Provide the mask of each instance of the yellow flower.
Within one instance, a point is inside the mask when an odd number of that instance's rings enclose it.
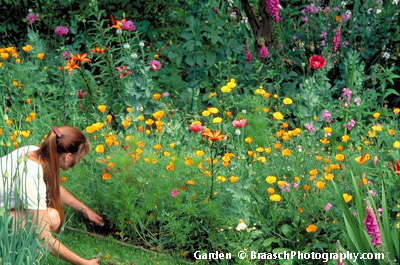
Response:
[[[208,98],[213,98],[211,97],[217,96],[217,93],[215,92],[211,92],[210,94],[209,92]]]
[[[107,105],[100,105],[97,107],[100,112],[103,113],[104,113],[107,107],[105,106]]]
[[[155,146],[154,144],[154,149],[158,151],[160,148],[161,150],[161,145],[160,144],[156,144]]]
[[[15,81],[12,82],[13,86],[18,86],[18,81],[13,80]]]
[[[308,227],[307,225],[306,231],[307,233],[311,233],[316,232],[318,227],[316,225],[312,224],[311,223]]]
[[[220,123],[222,122],[222,118],[221,117],[217,117],[213,119],[213,123],[215,124]]]
[[[284,187],[286,183],[286,181],[280,180],[282,181],[278,181],[278,185],[281,187]]]
[[[276,120],[282,120],[283,118],[283,116],[281,112],[277,112],[273,113],[273,118]]]
[[[153,119],[149,119],[144,122],[149,126],[152,126],[150,125],[154,124],[154,120]]]
[[[212,107],[208,109],[209,112],[213,114],[217,114],[219,112],[217,108],[213,107]]]
[[[347,203],[352,199],[352,196],[346,193],[344,193],[343,196],[344,201]]]
[[[293,102],[291,98],[285,98],[284,97],[283,102],[285,105],[289,105],[293,103]]]
[[[397,115],[400,113],[400,108],[395,108],[394,110],[393,108],[393,113]]]
[[[7,53],[2,52],[1,54],[0,52],[0,55],[3,60],[7,60],[9,58],[9,54]]]
[[[281,201],[281,196],[278,194],[272,194],[274,195],[270,195],[270,200],[273,201],[277,202]]]
[[[380,117],[380,113],[379,112],[375,112],[372,116],[376,119],[378,119]]]
[[[395,136],[396,133],[394,129],[388,129],[388,132],[391,136]]]
[[[105,173],[102,175],[102,179],[107,180],[109,180],[111,176],[109,173]]]
[[[330,173],[326,173],[328,174],[325,174],[325,179],[329,181],[332,181],[330,180],[334,179],[334,175]]]
[[[355,161],[359,163],[361,165],[362,165],[367,161],[370,159],[370,155],[369,153],[365,153],[361,156],[359,156],[355,158]]]
[[[38,53],[37,56],[38,59],[42,60],[44,58],[45,54],[46,53]]]
[[[275,193],[275,189],[271,187],[269,187],[268,189],[267,187],[267,192],[271,195]]]
[[[216,181],[219,182],[225,182],[226,180],[227,179],[223,176],[217,176]]]
[[[205,117],[210,116],[211,113],[209,112],[211,111],[205,110],[201,113],[203,114],[201,115]]]
[[[245,142],[249,144],[252,142],[252,138],[251,137],[247,137],[246,139],[245,137]]]
[[[286,148],[282,150],[282,155],[285,156],[289,156],[291,154],[291,150],[287,148]]]
[[[321,181],[317,181],[316,183],[316,187],[320,190],[322,190],[324,188],[325,184],[325,182]]]
[[[267,176],[265,180],[266,180],[267,183],[272,184],[276,182],[277,178],[274,176]]]
[[[345,142],[347,142],[349,138],[349,135],[343,135],[342,137],[342,141]]]
[[[309,171],[309,174],[312,176],[316,176],[318,174],[318,170],[317,169],[313,169]]]
[[[226,85],[222,87],[221,88],[221,92],[226,93],[228,93],[232,91],[232,89]]]
[[[104,153],[104,145],[100,144],[101,145],[97,145],[95,149],[95,152],[100,153]]]
[[[10,125],[11,127],[12,121],[8,119],[6,122],[6,123],[9,127]]]
[[[267,92],[260,86],[261,87],[257,89],[253,92],[258,95],[263,95]]]
[[[400,149],[400,141],[396,141],[393,143],[393,147],[396,148]]]

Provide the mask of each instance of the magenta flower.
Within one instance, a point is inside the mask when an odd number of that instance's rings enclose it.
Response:
[[[65,51],[63,57],[63,59],[69,61],[71,58],[70,52],[69,51]]]
[[[116,67],[116,70],[120,71],[119,72],[119,78],[122,79],[125,75],[129,75],[133,73],[131,71],[127,71],[126,68],[125,64],[124,66],[120,67]]]
[[[269,14],[273,17],[275,17],[276,22],[278,22],[280,21],[279,12],[280,11],[279,4],[279,0],[266,0],[266,8]]]
[[[262,43],[262,48],[261,46],[260,53],[262,58],[266,58],[268,55],[268,51],[265,47],[265,45],[266,44]]]
[[[308,123],[307,124],[306,122],[305,127],[309,132],[315,132],[315,129],[314,129],[312,124]]]
[[[380,246],[382,242],[381,241],[381,236],[380,231],[375,214],[371,208],[367,206],[366,210],[365,211],[366,215],[363,221],[364,223],[365,228],[369,236],[371,236],[371,243],[376,247]]]
[[[324,110],[323,114],[322,112],[323,119],[329,123],[331,123],[330,116],[331,118],[331,115],[328,110]]]
[[[121,28],[128,31],[132,31],[136,29],[136,28],[133,22],[129,20],[127,22],[126,20],[122,22],[122,24]]]
[[[171,192],[171,196],[174,197],[176,197],[178,195],[178,191],[175,187]]]
[[[236,120],[232,121],[232,125],[237,128],[240,128],[245,126],[247,122],[247,120],[246,119],[242,119],[240,120]]]
[[[30,25],[34,23],[35,23],[39,16],[38,12],[36,15],[32,13],[29,13],[26,17],[28,21],[27,22],[28,25]]]
[[[152,60],[149,62],[150,68],[154,71],[156,71],[160,69],[161,67],[161,63],[157,60]]]
[[[68,29],[67,27],[63,26],[57,26],[55,30],[55,33],[59,36],[61,37],[62,36],[67,34],[69,30]]]

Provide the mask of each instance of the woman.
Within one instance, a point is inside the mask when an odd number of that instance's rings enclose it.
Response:
[[[0,165],[0,208],[10,205],[11,215],[15,217],[17,211],[29,212],[33,223],[41,227],[38,236],[51,252],[55,256],[74,264],[99,264],[99,259],[86,260],[74,253],[52,236],[51,232],[58,232],[64,221],[63,204],[81,212],[90,222],[101,226],[104,225],[102,218],[69,193],[65,188],[60,185],[60,169],[67,170],[72,167],[89,152],[90,142],[79,129],[69,126],[62,126],[58,128],[54,127],[39,147],[35,146],[28,146],[20,148],[1,158]]]

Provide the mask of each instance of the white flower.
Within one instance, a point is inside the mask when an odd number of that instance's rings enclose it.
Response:
[[[397,5],[399,1],[400,0],[393,0],[392,3],[393,5]]]
[[[237,225],[236,230],[237,231],[245,230],[247,227],[247,226],[243,220],[240,220],[239,224]]]
[[[382,55],[382,57],[386,59],[386,60],[390,58],[390,53],[386,52],[385,51]]]
[[[235,134],[236,136],[240,136],[241,134],[241,133],[240,129],[235,129]]]
[[[122,30],[121,29],[117,29],[116,33],[119,35],[123,34],[122,33]]]
[[[144,43],[142,42],[140,42],[139,45],[142,49],[144,47]]]
[[[137,59],[138,55],[135,53],[133,53],[129,56],[133,59]]]
[[[128,49],[130,48],[130,45],[127,43],[123,45],[123,48]]]
[[[376,12],[376,14],[379,14],[383,11],[381,9],[377,9]]]

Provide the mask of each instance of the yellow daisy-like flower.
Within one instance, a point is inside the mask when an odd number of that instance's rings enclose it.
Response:
[[[273,201],[277,202],[281,201],[281,196],[278,194],[272,194],[274,195],[270,195],[270,200]]]
[[[229,93],[233,90],[231,88],[226,85],[222,87],[221,88],[221,92],[225,93]]]
[[[265,180],[266,180],[267,183],[272,184],[276,182],[277,178],[274,176],[267,176]]]
[[[276,120],[282,120],[283,118],[283,114],[280,112],[277,112],[273,113],[273,118]]]
[[[211,115],[211,112],[207,110],[205,110],[202,112],[202,116],[206,117]]]
[[[213,114],[217,114],[219,112],[217,108],[213,107],[210,107],[208,110],[209,112]]]
[[[284,97],[283,102],[285,105],[289,105],[293,103],[293,100],[290,98],[285,98]]]
[[[222,122],[222,118],[221,117],[217,117],[213,119],[213,123],[216,124],[221,123]]]
[[[265,90],[260,87],[260,88],[257,89],[253,92],[257,95],[263,95],[267,92]]]

